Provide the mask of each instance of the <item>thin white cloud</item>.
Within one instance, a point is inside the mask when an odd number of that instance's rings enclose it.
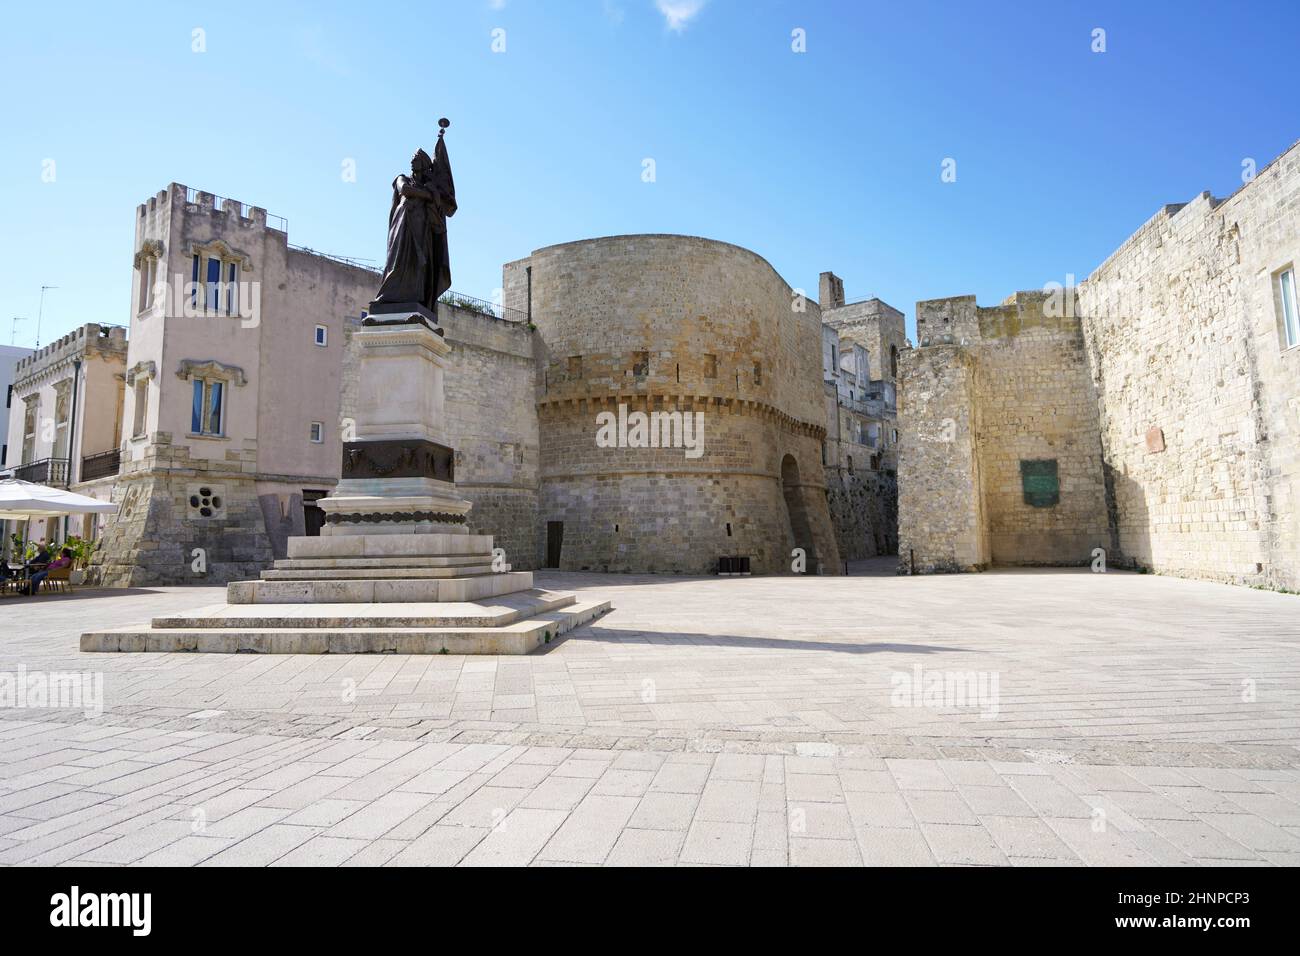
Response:
[[[682,32],[690,21],[699,13],[705,4],[706,0],[655,0],[656,6],[659,11],[665,18],[668,28],[676,32]]]

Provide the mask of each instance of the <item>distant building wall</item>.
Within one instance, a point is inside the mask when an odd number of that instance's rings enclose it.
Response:
[[[9,346],[0,346],[0,388],[6,396],[5,410],[0,420],[0,444],[4,449],[4,454],[0,458],[6,468],[16,463],[21,453],[21,422],[15,427],[11,422],[14,416],[14,399],[12,386],[15,380],[15,367],[19,361],[33,353],[32,349]],[[10,435],[18,435],[18,453],[10,455]]]
[[[832,272],[822,272],[819,282],[822,308],[823,376],[826,383],[827,438],[824,453],[830,514],[842,559],[851,560],[896,553],[898,547],[896,356],[907,344],[903,314],[877,298],[845,305],[842,280]]]

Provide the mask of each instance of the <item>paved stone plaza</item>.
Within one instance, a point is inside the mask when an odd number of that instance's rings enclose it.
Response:
[[[133,623],[222,601],[223,588],[103,591],[2,602],[0,673],[103,672],[103,714],[88,716],[80,709],[0,708],[0,863],[220,865],[660,864],[1297,865],[1300,853],[1300,596],[1137,574],[1058,570],[899,578],[879,563],[850,578],[720,578],[540,573],[538,586],[613,600],[613,612],[530,657],[81,654],[80,631]],[[898,692],[899,683],[969,674],[982,679],[980,700],[929,697]]]

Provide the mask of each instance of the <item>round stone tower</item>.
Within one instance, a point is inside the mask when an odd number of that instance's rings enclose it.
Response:
[[[839,561],[829,517],[821,458],[824,433],[819,306],[790,288],[762,257],[724,242],[674,235],[633,235],[586,240],[547,247],[505,267],[506,296],[512,306],[529,309],[541,340],[538,410],[540,428],[539,563],[574,570],[705,573],[718,569],[719,557],[745,558],[755,573],[791,573],[794,547],[805,549],[808,572],[838,573]]]

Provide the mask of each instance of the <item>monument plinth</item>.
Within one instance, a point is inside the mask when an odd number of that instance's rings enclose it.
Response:
[[[450,348],[436,319],[437,298],[450,286],[445,220],[457,209],[449,161],[440,131],[434,159],[420,149],[412,160],[412,175],[395,178],[385,272],[370,314],[352,338],[359,360],[359,392],[353,421],[345,422],[340,482],[329,496],[316,502],[326,515],[322,535],[289,538],[286,557],[255,580],[228,584],[226,603],[183,616],[156,618],[147,626],[83,633],[82,651],[193,651],[283,653],[405,653],[524,654],[607,611],[610,604],[533,588],[532,573],[496,569],[492,536],[467,531],[471,503],[455,493],[454,452],[445,435],[444,374]]]
[[[465,534],[470,503],[454,493],[454,450],[445,443],[444,375],[449,347],[436,325],[422,318],[416,321],[378,322],[354,332],[353,341],[359,359],[359,390],[355,421],[346,429],[340,482],[332,494],[317,504],[326,513],[324,536],[394,534]]]

